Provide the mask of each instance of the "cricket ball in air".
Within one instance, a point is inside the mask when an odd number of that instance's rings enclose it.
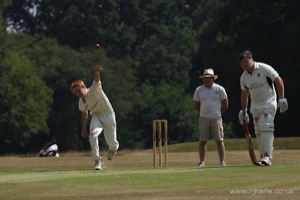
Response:
[[[95,44],[95,48],[98,49],[100,48],[100,44]]]

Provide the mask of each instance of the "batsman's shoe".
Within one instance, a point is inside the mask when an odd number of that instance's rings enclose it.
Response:
[[[200,162],[196,165],[200,167],[205,167],[205,163],[204,162]]]
[[[226,167],[227,166],[225,162],[223,161],[224,162],[220,163],[221,168],[222,167]]]
[[[101,161],[97,161],[99,160],[95,161],[95,168],[93,169],[97,170],[101,170],[102,169],[101,166]]]
[[[108,160],[112,160],[115,154],[115,151],[113,151],[109,150],[107,156]]]
[[[270,160],[269,157],[264,157],[261,159],[261,163],[265,165],[266,166],[271,166],[272,165]]]
[[[255,165],[260,166],[266,166],[260,161],[256,162],[258,163],[254,163]]]

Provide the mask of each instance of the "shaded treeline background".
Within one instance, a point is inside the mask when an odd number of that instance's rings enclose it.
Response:
[[[1,0],[0,53],[0,153],[22,153],[38,151],[51,135],[55,135],[59,142],[60,150],[83,150],[89,148],[88,141],[81,138],[81,114],[78,110],[78,99],[69,90],[70,82],[80,79],[91,85],[94,66],[101,63],[105,69],[101,75],[104,89],[111,101],[116,113],[120,148],[149,148],[152,143],[152,119],[167,118],[169,126],[169,143],[177,143],[197,140],[198,116],[193,107],[192,97],[195,88],[203,82],[199,77],[206,67],[212,67],[219,76],[216,82],[224,86],[229,96],[229,110],[223,115],[226,137],[243,137],[243,132],[237,118],[240,107],[240,91],[239,80],[242,70],[237,60],[239,52],[245,49],[250,49],[254,55],[254,59],[271,65],[279,72],[285,82],[286,94],[290,108],[285,114],[277,114],[275,121],[276,125],[275,137],[298,136],[298,107],[296,103],[299,91],[299,73],[300,19],[299,15],[300,1],[294,0],[240,0],[129,0]],[[94,43],[100,43],[102,48],[97,51],[94,47]],[[106,148],[102,135],[101,148]]]

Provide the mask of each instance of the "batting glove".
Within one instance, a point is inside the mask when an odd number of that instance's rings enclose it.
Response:
[[[239,119],[240,124],[243,125],[244,125],[244,120],[248,125],[249,121],[249,115],[247,114],[248,113],[241,110],[239,113],[238,117]]]
[[[288,103],[286,98],[280,98],[278,104],[279,110],[280,108],[280,113],[282,113],[288,110]]]

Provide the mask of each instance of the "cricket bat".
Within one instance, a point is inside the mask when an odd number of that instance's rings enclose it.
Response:
[[[251,160],[254,165],[260,165],[257,160],[254,147],[251,135],[249,131],[247,123],[244,120],[244,127],[245,135],[247,143],[249,155]]]

